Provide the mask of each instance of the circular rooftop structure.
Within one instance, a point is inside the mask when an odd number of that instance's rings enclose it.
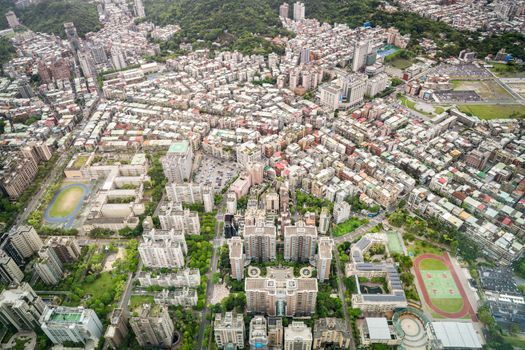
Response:
[[[253,266],[248,266],[247,271],[248,276],[251,277],[260,277],[261,273],[261,272],[260,268]]]
[[[300,269],[300,277],[307,278],[308,278],[312,277],[313,273],[313,268],[311,267],[304,267]]]

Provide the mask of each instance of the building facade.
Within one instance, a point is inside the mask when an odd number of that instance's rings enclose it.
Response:
[[[214,327],[214,336],[218,349],[229,349],[233,346],[235,348],[243,349],[244,347],[245,328],[244,321],[242,314],[235,314],[232,312],[226,312],[224,315],[220,314],[215,314]]]
[[[97,343],[103,333],[103,326],[95,312],[90,309],[85,309],[82,307],[63,307],[47,306],[40,320],[42,330],[54,344],[61,344],[65,342],[69,342],[86,344],[90,340]]]

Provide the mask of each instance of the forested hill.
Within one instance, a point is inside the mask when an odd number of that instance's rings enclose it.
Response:
[[[218,42],[225,46],[247,53],[266,53],[277,48],[263,38],[276,36],[280,34],[289,34],[283,29],[278,16],[278,11],[272,7],[268,0],[180,0],[176,1],[170,0],[144,0],[147,19],[161,25],[178,23],[182,29],[167,48],[176,50],[179,42],[193,42],[200,39],[209,42]]]
[[[405,12],[387,13],[379,10],[380,0],[304,0],[306,17],[315,18],[324,22],[335,23],[345,23],[352,27],[357,27],[370,20],[373,25],[378,25],[384,27],[396,27],[403,34],[410,34],[412,39],[410,46],[412,50],[418,51],[417,41],[424,37],[434,40],[442,50],[440,54],[441,57],[457,56],[461,50],[467,48],[477,52],[480,59],[490,53],[496,53],[499,49],[504,48],[515,57],[525,59],[525,36],[517,32],[508,33],[483,37],[481,33],[471,33],[458,30],[445,23],[422,17],[414,13]],[[277,10],[281,1],[277,0],[270,0],[272,8]],[[287,1],[292,9],[293,1]]]
[[[278,9],[283,0],[145,0],[147,19],[157,24],[181,24],[182,30],[166,47],[176,51],[180,42],[193,42],[198,39],[206,40],[208,44],[217,41],[231,48],[246,53],[256,52],[265,53],[276,49],[261,37],[284,33],[278,18]],[[412,38],[410,49],[418,50],[417,40],[426,37],[435,41],[442,50],[440,56],[445,57],[457,55],[461,49],[468,48],[477,52],[480,57],[496,52],[501,48],[505,48],[516,57],[525,59],[525,37],[518,33],[509,33],[482,38],[481,33],[472,33],[460,31],[442,22],[435,21],[408,12],[386,13],[379,10],[380,0],[304,0],[307,18],[315,18],[323,22],[336,23],[345,23],[352,27],[359,26],[369,20],[375,25],[386,27],[394,26],[404,34],[411,34]],[[290,6],[290,17],[293,12],[293,0],[287,0]],[[225,29],[230,35],[224,34]]]
[[[83,36],[87,32],[100,30],[101,26],[98,16],[96,5],[83,0],[45,0],[38,4],[30,6],[24,9],[15,9],[13,2],[9,0],[0,0],[0,9],[1,13],[0,20],[0,25],[3,29],[8,27],[4,14],[11,9],[16,13],[21,23],[33,31],[52,33],[65,37],[65,34],[63,26],[64,22],[73,22],[75,25],[80,36]]]

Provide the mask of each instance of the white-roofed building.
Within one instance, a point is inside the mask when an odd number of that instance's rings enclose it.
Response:
[[[372,344],[385,344],[389,346],[393,346],[401,344],[402,339],[398,337],[394,327],[385,317],[367,317],[361,324],[359,328],[361,337],[362,344],[368,346]]]
[[[482,349],[481,338],[471,322],[430,322],[427,326],[427,332],[430,338],[440,344],[440,349]]]

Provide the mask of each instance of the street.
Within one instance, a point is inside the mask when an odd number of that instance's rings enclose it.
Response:
[[[199,332],[197,336],[197,343],[198,349],[203,349],[203,337],[206,326],[208,322],[206,316],[208,312],[208,304],[213,294],[214,286],[212,279],[213,274],[217,271],[218,259],[218,248],[220,248],[221,238],[222,232],[220,232],[220,223],[219,218],[223,218],[224,215],[217,213],[217,219],[215,229],[215,238],[213,242],[213,248],[211,260],[211,268],[207,275],[208,278],[206,292],[205,304],[204,308],[201,312],[201,323],[199,328]]]

